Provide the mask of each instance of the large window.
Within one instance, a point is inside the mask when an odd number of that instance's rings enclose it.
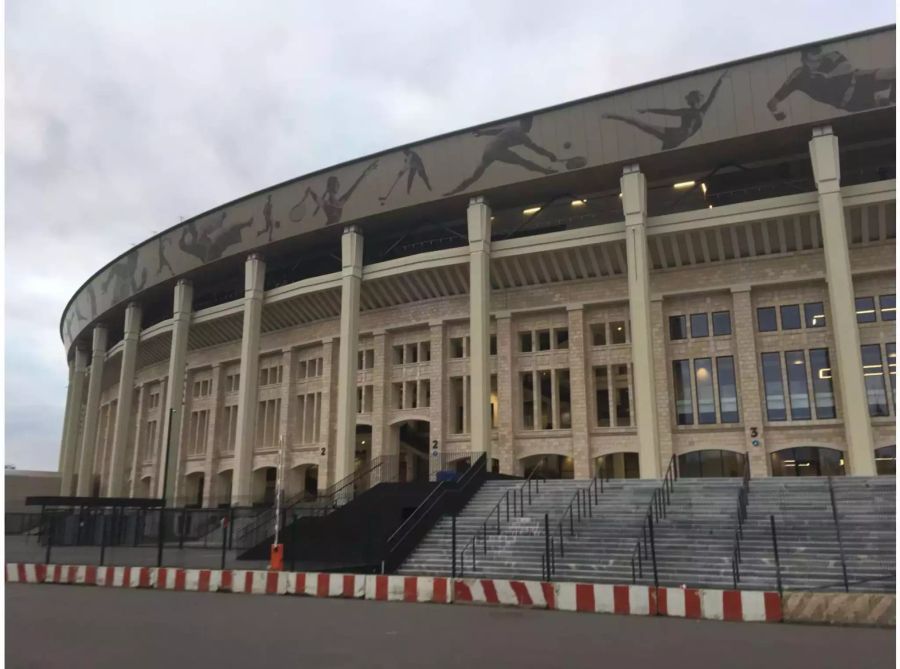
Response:
[[[722,423],[734,423],[739,422],[739,416],[733,356],[728,356],[716,357],[720,408],[720,419]]]
[[[858,323],[867,323],[876,322],[877,318],[874,299],[873,297],[858,297],[855,301],[857,320]]]
[[[673,362],[673,373],[675,396],[676,422],[679,425],[690,425],[694,424],[693,413],[692,388],[691,379],[690,364],[688,360],[677,360]]]
[[[881,353],[881,347],[877,344],[861,346],[861,351],[864,377],[868,404],[870,416],[889,416],[889,411],[887,401]]]
[[[714,424],[716,421],[716,412],[713,388],[712,367],[712,362],[710,358],[699,358],[694,360],[694,370],[696,382],[698,411],[698,420],[699,424]]]
[[[891,445],[875,449],[875,455],[876,473],[879,475],[896,475],[896,449],[895,445]]]
[[[757,308],[757,312],[758,332],[768,332],[777,330],[777,326],[776,311],[774,307]]]
[[[731,327],[730,312],[728,311],[712,312],[713,334],[715,336],[731,335]]]
[[[885,347],[887,362],[888,376],[891,389],[892,401],[892,405],[896,412],[896,358],[895,343],[886,343]]]
[[[688,324],[690,327],[690,338],[701,338],[708,337],[710,333],[710,320],[712,324],[712,336],[725,336],[731,334],[730,311],[718,311],[711,314],[705,313],[696,313],[688,315],[674,315],[669,317],[669,336],[671,341],[688,339]]]
[[[632,425],[631,393],[630,386],[631,381],[630,366],[626,364],[607,365],[594,367],[595,414],[597,427],[628,427]]]
[[[528,430],[571,429],[571,404],[570,373],[568,369],[526,371],[520,374],[522,397],[522,428]]]
[[[834,449],[821,447],[800,447],[780,450],[770,454],[770,459],[773,476],[826,476],[845,475],[843,455],[840,451]]]
[[[880,295],[879,300],[880,312],[882,321],[893,321],[896,319],[895,298],[895,294],[890,294],[888,295]]]
[[[806,365],[804,351],[788,351],[784,353],[787,376],[792,420],[808,420],[812,418],[807,385]]]
[[[596,459],[596,472],[599,477],[609,479],[620,479],[625,478],[632,479],[639,478],[639,457],[637,453],[623,452],[619,452],[601,456]]]
[[[768,421],[783,421],[787,419],[785,400],[781,372],[780,353],[762,353],[762,362],[763,380],[765,392],[767,417]]]
[[[744,455],[735,452],[715,449],[709,449],[690,452],[678,456],[678,466],[679,476],[687,478],[704,477],[738,477],[742,475]]]
[[[801,328],[800,305],[785,305],[780,307],[782,330],[792,330]]]
[[[831,419],[836,417],[836,411],[832,383],[832,372],[830,364],[828,349],[813,349],[809,350],[813,393],[817,419]]]
[[[675,316],[670,316],[669,321],[669,331],[671,340],[682,340],[687,338],[687,333],[686,316],[682,315]]]
[[[771,332],[779,330],[779,318],[780,320],[780,329],[789,331],[804,328],[815,328],[824,327],[826,323],[825,319],[824,304],[819,302],[783,305],[779,307],[757,307],[757,323],[759,332]]]
[[[696,338],[709,337],[708,315],[705,313],[698,313],[696,314],[691,314],[690,318],[691,328],[691,337]]]
[[[816,328],[825,326],[825,321],[824,304],[820,302],[804,304],[804,312],[805,328]]]

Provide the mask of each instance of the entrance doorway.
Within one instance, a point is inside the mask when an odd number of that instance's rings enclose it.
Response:
[[[194,507],[198,508],[202,506],[204,490],[204,475],[201,471],[187,475],[185,478],[185,485],[184,502],[186,507]]]
[[[427,482],[429,478],[429,467],[430,422],[421,420],[410,420],[395,424],[392,428],[399,456],[398,471],[398,481],[403,482]]]
[[[841,451],[834,449],[822,447],[800,447],[779,450],[770,454],[770,459],[773,476],[841,476],[845,474],[844,459]]]
[[[599,477],[606,479],[634,479],[639,478],[640,474],[639,463],[639,454],[631,452],[616,452],[597,457],[595,461],[596,472]]]
[[[540,454],[524,458],[521,461],[524,476],[528,477],[536,468],[541,467],[533,476],[544,479],[574,479],[574,462],[573,457],[553,454]]]

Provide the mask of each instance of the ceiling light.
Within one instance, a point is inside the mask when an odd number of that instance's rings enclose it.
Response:
[[[818,378],[823,380],[827,380],[832,378],[831,373],[831,368],[821,368],[818,372]]]
[[[587,201],[586,199],[575,199],[571,201],[571,206],[576,207],[580,207],[586,205]]]
[[[532,207],[524,209],[522,213],[526,215],[531,215],[536,213],[540,211],[541,207],[537,206],[539,207]]]
[[[673,188],[677,190],[681,190],[690,188],[694,187],[697,183],[693,180],[688,181],[680,182],[673,184]]]
[[[865,310],[857,310],[856,313],[857,315],[862,314],[874,314],[876,310],[872,309],[869,309]]]
[[[701,183],[701,189],[704,195],[706,195],[707,191],[707,187],[705,183]]]
[[[799,360],[794,360],[792,364],[797,365],[802,365],[804,361],[797,359]]]

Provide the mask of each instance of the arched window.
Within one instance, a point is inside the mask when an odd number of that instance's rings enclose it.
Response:
[[[627,452],[618,452],[604,455],[596,458],[596,467],[598,476],[606,479],[639,478],[639,457],[637,453]]]
[[[876,473],[879,475],[896,475],[896,445],[891,445],[879,448],[875,450],[875,455]]]
[[[773,476],[837,476],[845,474],[844,460],[843,453],[839,450],[822,447],[799,447],[779,450],[770,454],[770,459]]]
[[[702,477],[740,477],[743,473],[743,467],[744,455],[733,451],[714,449],[705,449],[678,455],[679,476],[687,478]]]

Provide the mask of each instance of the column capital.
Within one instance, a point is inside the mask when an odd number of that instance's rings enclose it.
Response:
[[[142,311],[140,303],[135,302],[130,302],[126,308],[124,319],[123,339],[136,339],[140,332]]]
[[[621,198],[626,225],[641,224],[645,223],[647,207],[647,193],[646,178],[637,165],[625,167],[620,182]]]
[[[256,262],[265,262],[265,258],[261,254],[257,252],[253,252],[247,256],[245,263]]]
[[[96,353],[105,354],[107,341],[107,330],[106,326],[102,324],[94,325],[92,337],[92,353]]]
[[[739,284],[730,286],[730,291],[732,294],[739,293],[750,292],[752,289],[751,285],[747,284]]]
[[[511,319],[513,313],[509,310],[505,310],[501,311],[497,311],[492,314],[495,320],[507,319]]]
[[[830,125],[813,129],[812,139],[808,142],[813,173],[817,188],[820,194],[839,192],[840,188],[840,163],[838,138],[833,134]]]
[[[342,235],[348,235],[353,234],[362,236],[362,232],[360,226],[355,224],[345,225],[342,231]]]
[[[582,304],[570,304],[566,306],[567,312],[580,311],[584,311],[586,305]]]
[[[639,163],[632,163],[634,164],[625,165],[622,170],[623,175],[637,173],[641,172]]]

